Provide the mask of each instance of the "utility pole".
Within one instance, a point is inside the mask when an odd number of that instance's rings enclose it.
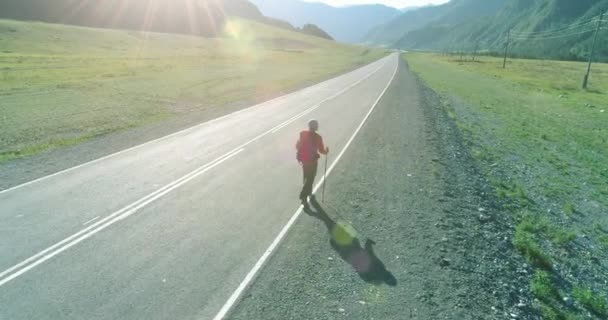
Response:
[[[599,18],[592,45],[590,54],[589,55],[588,68],[583,80],[583,89],[587,89],[588,81],[591,69],[591,66],[593,58],[595,47],[597,42],[598,34],[602,25],[602,22],[604,13],[601,13],[599,17]]]
[[[511,31],[510,28],[507,34],[507,38],[505,48],[503,64],[503,69],[507,68],[506,67],[506,64],[507,60],[508,52],[510,41],[510,33]]]
[[[479,46],[479,39],[476,43],[472,58],[473,63],[474,62],[476,58],[477,53]]]

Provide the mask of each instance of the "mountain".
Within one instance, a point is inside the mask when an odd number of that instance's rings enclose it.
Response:
[[[510,53],[515,56],[531,58],[549,58],[567,60],[587,60],[593,38],[597,17],[602,12],[608,11],[608,0],[511,0],[504,3],[495,14],[480,15],[472,19],[440,23],[433,21],[419,28],[405,32],[393,46],[399,48],[441,50],[449,49],[470,51],[477,47],[482,50],[499,53],[503,50],[507,34],[511,29]],[[596,57],[603,61],[608,61],[608,39],[604,36],[598,38]],[[466,0],[472,2],[484,2],[488,0]],[[465,0],[452,0],[457,3]],[[604,29],[604,35],[608,34]]]
[[[453,0],[445,4],[406,12],[386,24],[374,28],[366,38],[368,43],[402,49],[466,51],[480,50],[489,53],[499,54],[503,52],[509,30],[511,30],[510,45],[510,52],[513,56],[531,58],[547,58],[567,60],[584,60],[588,58],[599,13],[608,11],[608,0]],[[596,57],[603,61],[608,61],[608,15],[597,44]]]
[[[86,0],[21,0],[17,1],[0,1],[0,18],[19,20],[26,20],[101,28],[125,29],[129,30],[173,33],[214,37],[221,34],[223,24],[228,16],[235,16],[271,25],[290,30],[327,38],[327,34],[318,28],[308,26],[305,30],[294,27],[287,22],[276,19],[265,17],[254,4],[246,0],[119,0],[90,1]]]
[[[318,37],[323,38],[330,40],[334,39],[326,32],[317,26],[313,24],[305,24],[300,30],[300,32]]]
[[[400,11],[404,13],[411,11],[412,11],[427,7],[431,7],[435,5],[429,4],[431,5],[417,6],[409,6],[401,8]]]
[[[262,15],[257,8],[249,6],[249,2],[242,0],[233,0],[225,1],[220,5],[213,1],[203,1],[193,6],[191,1],[185,0],[166,1],[162,0],[107,0],[103,1],[69,0],[21,0],[17,1],[0,1],[0,18],[20,20],[29,20],[101,28],[109,28],[199,35],[206,36],[216,36],[226,16],[232,14],[254,19]]]
[[[379,45],[391,46],[406,34],[411,31],[419,29],[425,26],[440,27],[445,27],[464,22],[468,20],[490,15],[495,14],[503,7],[507,0],[453,0],[443,5],[422,7],[416,10],[411,10],[402,14],[385,24],[378,26],[370,31],[365,38],[368,43]]]
[[[308,23],[314,24],[326,31],[334,38],[339,41],[345,42],[356,43],[361,42],[370,29],[379,24],[384,23],[401,14],[400,10],[382,5],[362,5],[343,7],[334,7],[321,3],[308,2],[300,0],[250,0],[258,6],[264,15],[280,19],[285,20],[297,26],[302,26]]]

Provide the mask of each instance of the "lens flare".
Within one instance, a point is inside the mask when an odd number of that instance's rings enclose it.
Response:
[[[243,30],[241,25],[236,21],[232,20],[229,20],[225,25],[225,30],[226,34],[232,38],[239,40]]]
[[[223,26],[223,34],[231,40],[231,45],[226,47],[227,51],[225,52],[225,56],[237,56],[244,63],[249,64],[249,67],[255,67],[258,63],[260,59],[263,59],[263,50],[260,51],[259,44],[253,31],[248,26],[247,22],[237,19],[228,19]],[[260,78],[265,75],[260,74]]]
[[[366,251],[361,250],[354,253],[353,254],[350,258],[350,262],[351,264],[355,269],[358,273],[364,273],[369,272],[371,263],[371,259],[369,255]]]
[[[338,245],[343,246],[347,246],[351,245],[353,241],[356,236],[355,230],[349,225],[345,223],[339,222],[332,228],[331,233],[332,238]]]

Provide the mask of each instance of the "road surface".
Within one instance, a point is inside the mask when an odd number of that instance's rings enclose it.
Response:
[[[295,139],[310,117],[318,119],[327,145],[332,149],[330,165],[353,138],[355,133],[394,77],[399,55],[394,54],[369,65],[322,83],[71,169],[0,192],[0,319],[217,319],[229,311],[257,273],[272,249],[279,245],[277,236],[287,231],[286,227],[297,215],[301,173],[295,160]]]

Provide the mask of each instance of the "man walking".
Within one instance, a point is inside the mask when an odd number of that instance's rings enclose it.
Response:
[[[324,146],[322,137],[317,132],[319,128],[319,123],[315,120],[310,120],[308,124],[309,129],[301,132],[296,145],[298,162],[302,165],[303,171],[303,186],[300,195],[301,204],[306,208],[308,208],[308,197],[313,198],[312,192],[314,180],[317,172],[318,160],[320,157],[319,153],[327,155],[330,149]]]

